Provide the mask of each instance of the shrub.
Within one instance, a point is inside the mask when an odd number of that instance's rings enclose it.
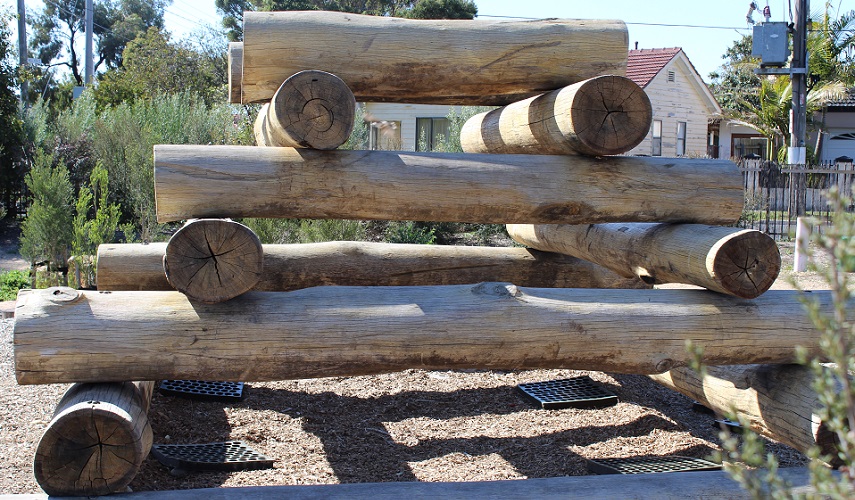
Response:
[[[0,273],[0,301],[6,301],[15,300],[19,289],[30,288],[30,280],[29,275],[26,271],[16,270],[12,270],[6,272]]]

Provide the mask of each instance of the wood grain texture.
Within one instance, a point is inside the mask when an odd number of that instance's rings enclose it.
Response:
[[[163,257],[163,271],[169,283],[176,289],[194,300],[212,304],[229,300],[253,288],[260,278],[263,268],[263,253],[260,240],[250,228],[236,222],[218,219],[200,219],[190,221],[170,238]]]
[[[522,286],[553,288],[652,288],[636,277],[624,278],[604,268],[583,260],[559,254],[521,248],[399,244],[362,242],[325,242],[307,244],[263,245],[263,272],[253,289],[257,291],[288,291],[316,286],[414,286],[472,284],[488,281],[504,281],[518,283]],[[167,244],[103,244],[98,247],[98,289],[104,291],[137,290],[172,290],[161,266]]]
[[[268,101],[285,79],[299,71],[319,68],[337,75],[345,81],[360,102],[405,102],[435,104],[502,105],[604,74],[625,75],[628,41],[627,29],[623,21],[546,19],[535,21],[442,20],[413,20],[390,17],[367,16],[336,12],[245,12],[244,20],[242,103]]]
[[[306,70],[291,76],[282,84],[269,103],[264,105],[260,111],[254,125],[254,133],[258,145],[269,146],[301,147],[325,150],[335,149],[346,142],[354,128],[356,102],[352,93],[345,83],[336,76],[326,72],[315,70]]]
[[[562,253],[596,263],[626,277],[636,276],[650,284],[675,283],[695,284],[711,290],[744,298],[754,298],[767,291],[777,278],[781,268],[781,258],[776,242],[766,234],[755,230],[692,224],[616,223],[587,225],[507,225],[508,234],[517,242],[539,250]]]
[[[701,159],[626,157],[591,158],[586,156],[440,154],[385,151],[319,151],[306,149],[235,146],[187,146],[159,145],[155,147],[155,186],[158,221],[165,222],[197,217],[271,217],[400,220],[494,223],[587,223],[625,221],[644,222],[692,222],[723,225],[736,223],[743,207],[742,175],[730,161]]]
[[[228,46],[228,77],[229,103],[236,104],[241,104],[241,84],[242,74],[243,52],[243,42],[230,42]]]
[[[813,388],[814,376],[811,368],[801,365],[738,365],[734,366],[709,366],[704,377],[688,367],[680,367],[665,373],[649,376],[655,381],[701,403],[721,415],[735,412],[747,418],[753,430],[767,437],[788,445],[804,453],[814,446],[819,446],[823,453],[836,455],[834,434],[829,431],[825,422],[815,413],[821,405],[817,395]]]
[[[819,336],[804,311],[797,291],[771,291],[754,300],[745,300],[701,290],[604,290],[524,288],[504,283],[426,287],[317,287],[291,292],[250,292],[225,303],[210,305],[191,302],[178,292],[69,292],[66,300],[56,300],[57,289],[21,291],[17,303],[14,342],[16,376],[20,385],[94,380],[167,379],[254,381],[386,373],[407,369],[502,369],[563,368],[645,374],[662,372],[688,363],[693,356],[685,350],[687,339],[703,349],[702,361],[707,365],[794,362],[796,346],[803,346],[808,355],[820,355]],[[830,314],[830,292],[813,292],[820,311]]]
[[[601,76],[471,117],[461,129],[461,147],[468,153],[519,154],[581,154],[595,156],[622,154],[636,147],[646,136],[651,126],[652,110],[649,98],[637,84],[624,76]]]
[[[104,495],[124,490],[136,475],[151,448],[153,437],[147,413],[155,382],[134,382],[74,384],[66,393],[58,404],[54,416],[37,446],[33,472],[37,481],[47,494],[67,496]]]

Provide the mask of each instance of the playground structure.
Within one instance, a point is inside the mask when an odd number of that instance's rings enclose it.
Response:
[[[62,400],[36,452],[35,473],[44,490],[51,495],[101,495],[121,490],[134,478],[152,443],[146,412],[153,383],[136,381],[175,379],[255,381],[383,373],[405,369],[493,369],[568,368],[643,374],[683,392],[714,390],[704,401],[720,410],[738,389],[759,384],[757,376],[742,374],[743,386],[691,380],[686,340],[703,349],[702,360],[707,366],[794,363],[797,345],[818,354],[818,337],[794,292],[766,292],[781,270],[776,244],[762,233],[731,228],[742,212],[742,177],[734,164],[720,160],[591,156],[602,132],[587,137],[584,130],[537,129],[532,125],[574,113],[577,105],[593,106],[592,92],[606,109],[588,110],[590,116],[611,116],[632,139],[619,146],[613,139],[598,142],[613,155],[632,149],[650,105],[620,74],[626,58],[626,29],[620,21],[549,21],[518,23],[420,22],[323,12],[247,13],[244,44],[230,44],[230,100],[269,101],[256,122],[256,136],[280,147],[155,146],[157,217],[162,222],[194,218],[165,245],[106,245],[99,249],[98,292],[60,288],[22,292],[17,303],[14,345],[19,384],[77,383]],[[535,249],[462,248],[340,242],[314,245],[262,245],[250,230],[226,217],[293,217],[505,223],[514,239]],[[508,105],[463,127],[480,152],[455,154],[321,150],[342,144],[353,124],[345,109],[358,100]],[[774,416],[791,409],[769,383],[782,368],[771,366],[764,370],[765,396],[736,409],[762,407],[753,423],[763,434],[803,449],[828,438],[811,425]],[[651,290],[652,283],[692,283],[708,290]],[[577,144],[559,155],[534,154],[549,144]],[[633,105],[625,110],[604,96],[614,89]],[[528,122],[513,118],[520,108],[543,119]],[[830,310],[830,294],[814,293],[821,309]],[[335,34],[319,48],[312,33]],[[434,61],[430,52],[453,51]],[[310,88],[311,97],[288,88]],[[442,48],[425,42],[442,39]],[[351,49],[362,46],[361,60]]]

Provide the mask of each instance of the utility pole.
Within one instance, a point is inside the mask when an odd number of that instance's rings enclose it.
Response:
[[[788,150],[788,163],[793,164],[805,165],[806,112],[807,76],[807,29],[809,10],[809,0],[797,0],[795,11],[793,42],[793,54],[791,68],[792,100],[790,148]]]
[[[85,61],[84,86],[91,85],[93,81],[94,63],[93,48],[93,35],[94,19],[93,0],[86,0],[85,5]]]
[[[18,38],[19,60],[19,67],[24,68],[28,63],[27,37],[26,30],[26,13],[25,0],[18,0],[17,4],[18,14]],[[20,89],[20,94],[22,108],[27,108],[27,101],[28,85],[25,79],[21,78]]]

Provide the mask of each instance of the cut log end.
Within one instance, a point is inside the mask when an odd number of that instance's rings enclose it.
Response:
[[[259,239],[248,227],[228,220],[204,219],[190,222],[172,236],[168,244],[164,258],[164,269],[167,279],[174,288],[194,300],[206,303],[219,303],[235,297],[250,290],[258,283],[262,273],[263,250]]]
[[[146,413],[152,382],[141,383],[138,390],[132,382],[115,384],[77,384],[71,387],[59,404],[55,415],[38,444],[34,461],[34,475],[39,485],[50,495],[66,496],[104,495],[124,490],[136,475],[152,444],[152,434]]]
[[[781,257],[777,246],[772,238],[760,231],[745,231],[737,234],[733,237],[726,240],[716,254],[712,266],[713,276],[720,280],[723,288],[738,297],[752,299],[757,297],[769,289],[777,278],[781,268]]]
[[[330,73],[314,70],[307,70],[295,74],[284,82],[274,96],[267,111],[268,131],[275,144],[281,146],[303,147],[326,150],[334,149],[345,143],[354,127],[356,102],[352,92],[341,79]]]
[[[572,107],[572,120],[577,139],[587,150],[587,154],[604,155],[620,154],[632,149],[643,141],[649,131],[652,118],[652,108],[649,98],[639,86],[627,78],[619,76],[603,76],[586,81],[576,92]]]

